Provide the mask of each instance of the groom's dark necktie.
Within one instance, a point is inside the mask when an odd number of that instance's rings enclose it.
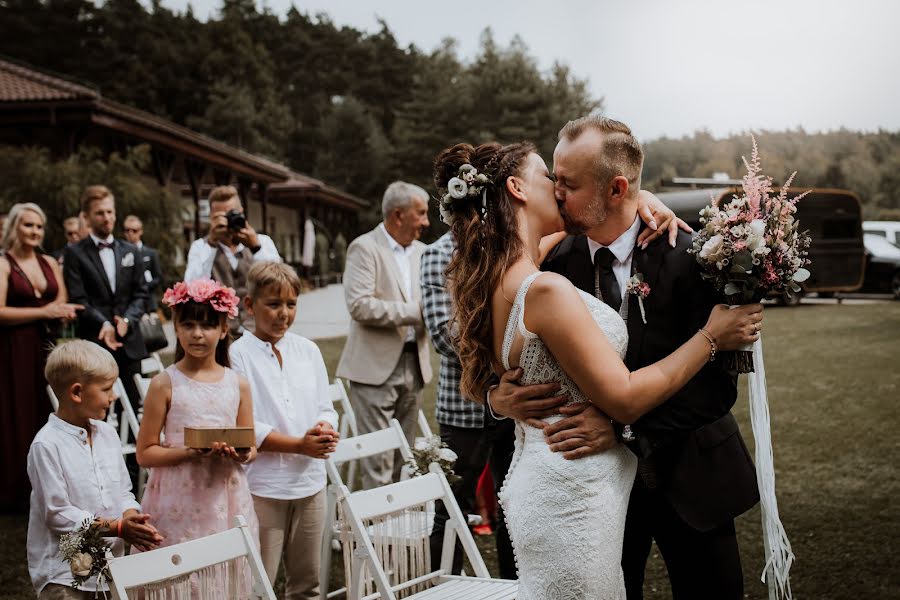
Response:
[[[621,291],[617,280],[612,268],[613,263],[616,259],[615,255],[607,248],[603,247],[598,249],[594,255],[595,276],[597,277],[599,291],[602,295],[602,299],[612,308],[618,312],[620,309],[622,300]]]

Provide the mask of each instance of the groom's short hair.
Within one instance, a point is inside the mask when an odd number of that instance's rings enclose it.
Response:
[[[603,134],[603,142],[595,163],[595,172],[598,182],[604,184],[616,176],[623,176],[629,181],[629,195],[636,193],[640,187],[643,158],[642,148],[632,134],[630,127],[620,121],[596,115],[589,115],[569,122],[560,130],[558,138],[573,141],[588,130],[594,130]]]

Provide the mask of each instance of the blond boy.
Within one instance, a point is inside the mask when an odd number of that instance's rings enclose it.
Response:
[[[293,269],[283,263],[261,262],[253,265],[248,272],[248,294],[244,300],[246,309],[254,318],[253,335],[244,335],[230,346],[231,366],[249,380],[254,401],[255,426],[259,456],[246,470],[260,526],[261,555],[270,581],[274,583],[282,557],[285,570],[285,597],[289,600],[319,598],[318,578],[320,546],[324,528],[326,478],[323,458],[333,451],[339,437],[336,432],[337,416],[328,393],[329,381],[322,355],[315,343],[288,331],[296,316],[300,281]]]
[[[111,354],[99,345],[78,339],[61,345],[50,352],[44,374],[59,401],[59,409],[33,439],[27,461],[27,469],[32,487],[27,543],[29,573],[38,599],[45,600],[93,598],[97,588],[95,580],[86,581],[78,591],[71,587],[73,578],[69,565],[59,557],[59,537],[76,529],[89,519],[111,541],[113,555],[122,556],[125,542],[141,549],[154,549],[162,539],[149,521],[149,515],[140,513],[140,507],[131,491],[131,483],[122,455],[119,434],[103,420],[115,397],[113,386],[118,375],[118,368]]]

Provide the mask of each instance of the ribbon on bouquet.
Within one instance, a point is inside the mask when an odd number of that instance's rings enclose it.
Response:
[[[761,337],[752,344],[754,371],[747,374],[749,387],[750,418],[754,437],[756,472],[760,498],[764,548],[766,560],[760,580],[768,584],[770,600],[792,599],[789,578],[789,571],[794,559],[790,543],[779,517],[775,487],[775,475],[767,392]]]

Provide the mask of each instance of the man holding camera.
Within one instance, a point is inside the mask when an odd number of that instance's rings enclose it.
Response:
[[[189,251],[184,280],[188,281],[208,277],[234,289],[241,300],[238,317],[230,322],[231,333],[236,338],[242,334],[245,328],[252,329],[252,316],[245,311],[243,300],[247,292],[246,274],[255,261],[270,261],[281,262],[281,258],[271,238],[264,234],[258,234],[247,222],[241,200],[235,187],[229,185],[214,188],[209,195],[210,215],[210,227],[208,235],[193,242]]]

